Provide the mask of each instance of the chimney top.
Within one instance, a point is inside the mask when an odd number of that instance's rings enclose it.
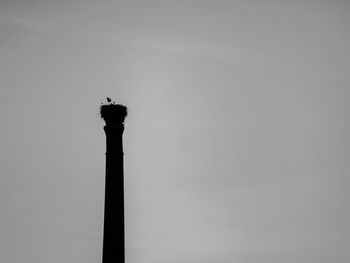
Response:
[[[124,124],[125,117],[127,116],[127,107],[123,105],[119,104],[115,104],[115,102],[110,102],[106,104],[102,104],[100,107],[100,114],[101,118],[105,121],[107,126],[111,126],[122,125]]]

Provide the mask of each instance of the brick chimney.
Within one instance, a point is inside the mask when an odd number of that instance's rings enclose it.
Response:
[[[103,248],[102,263],[124,263],[125,261],[124,207],[124,186],[123,163],[123,150],[122,137],[124,129],[124,120],[127,114],[127,109],[124,105],[116,104],[108,99],[109,103],[101,105],[100,110],[101,117],[105,122],[104,130],[106,135],[106,163],[105,186],[105,198],[104,219]]]

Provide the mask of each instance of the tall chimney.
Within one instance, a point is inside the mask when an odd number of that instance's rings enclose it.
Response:
[[[124,263],[125,261],[124,219],[124,186],[123,163],[123,150],[122,137],[124,129],[124,120],[127,114],[127,108],[121,104],[116,104],[107,97],[108,104],[102,104],[100,108],[100,113],[105,122],[104,130],[106,135],[106,164],[105,187],[104,229],[103,236],[103,248],[102,263]]]

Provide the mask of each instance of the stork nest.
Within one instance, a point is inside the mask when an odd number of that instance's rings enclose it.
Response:
[[[113,103],[103,104],[100,107],[100,115],[103,120],[107,123],[105,124],[124,124],[125,117],[127,116],[127,107],[123,105],[119,104],[115,104],[113,101]]]

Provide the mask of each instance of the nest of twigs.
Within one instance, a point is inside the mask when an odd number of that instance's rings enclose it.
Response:
[[[123,124],[126,116],[127,116],[127,107],[123,105],[119,104],[115,104],[113,101],[113,103],[103,104],[100,107],[100,115],[103,120],[107,123],[105,124]]]

